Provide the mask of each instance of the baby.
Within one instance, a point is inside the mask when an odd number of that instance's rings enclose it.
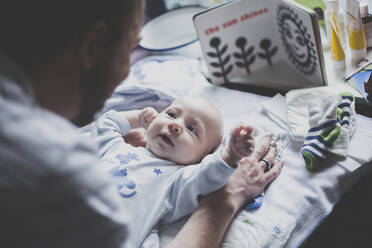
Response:
[[[109,111],[97,120],[94,126],[92,134],[100,146],[99,154],[100,158],[108,162],[106,166],[116,178],[118,182],[118,189],[124,200],[125,205],[131,213],[127,222],[130,233],[127,242],[127,247],[140,247],[150,230],[154,228],[159,221],[171,222],[191,213],[197,206],[199,197],[205,195],[218,189],[224,185],[232,174],[240,159],[251,154],[254,148],[254,140],[251,127],[241,125],[233,130],[228,144],[217,151],[213,152],[221,142],[223,133],[223,126],[220,114],[216,107],[207,100],[197,97],[182,97],[173,101],[170,106],[159,114],[152,108],[123,112]],[[123,137],[132,129],[141,127],[146,128],[146,147],[134,147],[124,141]]]

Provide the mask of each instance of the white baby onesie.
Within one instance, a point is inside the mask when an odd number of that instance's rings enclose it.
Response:
[[[111,110],[99,118],[93,126],[91,135],[98,143],[100,149],[98,154],[101,159],[106,161],[105,166],[116,178],[119,193],[125,200],[127,213],[129,236],[125,247],[140,247],[142,243],[151,230],[161,219],[166,222],[172,222],[186,215],[191,214],[198,204],[198,196],[205,195],[218,189],[224,185],[235,170],[224,162],[221,158],[218,151],[204,158],[201,163],[187,166],[181,166],[169,161],[158,158],[145,148],[141,147],[134,147],[125,143],[123,137],[131,128],[129,122],[118,112]]]

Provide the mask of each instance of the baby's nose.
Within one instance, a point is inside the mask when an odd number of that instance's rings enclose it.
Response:
[[[183,130],[182,131],[182,127],[179,124],[175,123],[170,123],[169,122],[168,127],[171,132],[172,133],[177,135],[181,134]]]

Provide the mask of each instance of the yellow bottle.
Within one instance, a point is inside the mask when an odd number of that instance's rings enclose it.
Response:
[[[364,26],[363,26],[360,13],[359,2],[355,0],[347,0],[348,26],[348,37],[350,52],[353,65],[358,62],[366,56],[366,40]]]
[[[334,69],[339,70],[345,69],[346,64],[345,63],[345,53],[341,43],[341,39],[340,32],[337,25],[335,16],[333,11],[332,10],[330,19],[331,39],[331,56],[333,64]]]
[[[366,46],[365,32],[363,28],[361,27],[358,29],[348,26],[349,39],[349,43],[350,49],[356,50],[360,50],[365,48]]]

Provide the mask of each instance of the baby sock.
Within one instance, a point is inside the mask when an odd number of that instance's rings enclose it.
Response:
[[[341,98],[341,102],[338,106],[337,111],[338,120],[340,124],[341,128],[340,135],[337,141],[335,142],[330,151],[331,152],[338,155],[342,157],[346,157],[347,155],[350,139],[352,137],[354,130],[354,119],[355,115],[354,98],[352,94],[346,92],[341,94],[340,93]]]
[[[341,102],[338,106],[337,111],[340,123],[342,127],[348,127],[346,128],[353,126],[354,108],[353,103],[354,105],[354,99],[353,95],[347,92],[343,92],[345,93],[340,94],[341,98]]]
[[[343,157],[347,157],[347,150],[350,137],[349,127],[353,116],[353,96],[348,93],[344,93],[339,96],[335,95],[318,98],[309,103],[309,124],[310,128],[301,151],[305,161],[306,167],[309,171],[314,171],[318,169],[322,160],[326,157],[327,153],[333,153]]]

